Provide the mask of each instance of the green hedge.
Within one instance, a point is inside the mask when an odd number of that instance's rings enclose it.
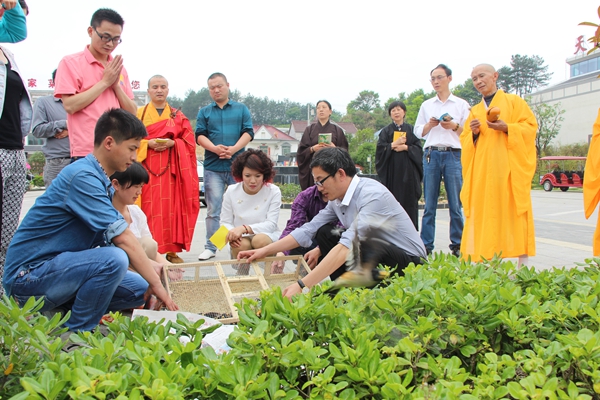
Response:
[[[200,346],[203,333],[183,318],[167,327],[119,317],[109,325],[110,336],[85,333],[77,337],[90,347],[70,353],[60,352],[60,339],[45,339],[60,321],[49,321],[33,312],[38,305],[28,304],[22,312],[6,299],[0,308],[0,332],[4,337],[0,366],[5,372],[0,391],[19,399],[58,398],[247,399],[329,398],[494,399],[507,398],[598,399],[600,391],[600,308],[597,300],[600,289],[599,259],[590,260],[582,269],[559,269],[537,272],[531,269],[516,270],[512,263],[495,260],[479,264],[462,263],[455,258],[438,254],[423,266],[407,267],[406,275],[377,290],[343,289],[333,298],[321,292],[327,285],[300,296],[292,303],[283,298],[280,291],[263,292],[259,301],[245,300],[240,309],[240,323],[228,341],[233,350],[222,356]],[[191,340],[184,345],[177,338],[185,335]]]

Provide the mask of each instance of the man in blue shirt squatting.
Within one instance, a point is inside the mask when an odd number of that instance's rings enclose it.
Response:
[[[236,183],[231,173],[231,166],[234,159],[245,150],[245,146],[253,139],[254,135],[250,112],[245,105],[229,99],[229,84],[224,74],[217,72],[210,75],[208,79],[208,87],[210,95],[214,102],[200,109],[198,114],[196,128],[196,142],[205,149],[204,173],[205,198],[207,206],[205,250],[198,256],[199,260],[205,260],[215,257],[216,247],[209,239],[218,229],[220,225],[220,217],[223,195],[227,186]]]
[[[316,153],[310,165],[316,186],[323,195],[330,199],[326,207],[322,210],[309,222],[296,229],[285,237],[263,248],[238,252],[238,259],[247,259],[251,261],[300,246],[309,247],[316,235],[321,251],[324,257],[310,273],[285,289],[282,293],[289,298],[301,292],[302,288],[315,286],[329,275],[333,281],[347,269],[346,260],[350,249],[360,243],[360,263],[373,265],[384,264],[402,275],[402,270],[411,263],[419,264],[422,257],[426,257],[426,250],[414,225],[406,212],[387,188],[377,181],[369,178],[359,178],[356,174],[356,167],[348,152],[340,148],[326,148]],[[338,219],[345,229],[336,243],[331,244],[319,241],[319,230]]]
[[[171,310],[179,309],[162,285],[158,274],[120,213],[116,211],[111,202],[113,191],[109,177],[116,171],[124,171],[134,162],[141,139],[147,135],[144,125],[132,114],[121,109],[110,109],[101,116],[95,126],[94,151],[83,159],[64,168],[45,193],[39,197],[20,225],[8,249],[3,285],[8,295],[14,297],[19,304],[24,304],[29,297],[44,298],[43,311],[60,307],[72,310],[66,325],[71,331],[90,331],[97,325],[104,313],[141,306],[146,295],[154,294]]]

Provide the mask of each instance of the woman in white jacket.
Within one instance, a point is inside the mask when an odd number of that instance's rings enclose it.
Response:
[[[232,257],[236,258],[238,251],[260,248],[278,240],[281,232],[277,226],[281,204],[281,193],[278,187],[271,183],[275,174],[272,161],[264,152],[256,149],[249,149],[234,159],[231,169],[234,179],[239,183],[229,186],[224,195],[220,218],[221,222],[229,231],[226,238],[231,247]],[[241,274],[247,273],[247,267],[237,271]]]

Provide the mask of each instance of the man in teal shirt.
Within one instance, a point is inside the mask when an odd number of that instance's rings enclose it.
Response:
[[[199,260],[206,260],[215,256],[216,246],[208,239],[216,232],[220,225],[220,215],[223,195],[227,186],[235,183],[231,171],[232,162],[239,154],[245,150],[245,146],[252,140],[254,135],[250,113],[245,105],[229,99],[229,84],[225,76],[219,72],[211,74],[208,80],[208,86],[211,98],[215,101],[199,110],[197,119],[196,130],[196,142],[205,149],[204,172],[204,183],[207,208],[206,226],[207,238],[204,251],[198,256]]]

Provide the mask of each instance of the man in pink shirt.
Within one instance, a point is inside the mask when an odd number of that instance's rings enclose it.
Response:
[[[121,41],[121,34],[124,22],[121,16],[116,12],[110,9],[99,9],[93,14],[90,26],[87,30],[92,42],[81,52],[64,57],[59,64],[55,89],[55,97],[61,98],[66,111],[69,130],[71,156],[76,159],[90,154],[93,150],[94,128],[99,117],[107,110],[111,108],[122,108],[135,115],[138,107],[133,100],[133,94],[127,73],[124,67],[121,55],[110,56]]]

